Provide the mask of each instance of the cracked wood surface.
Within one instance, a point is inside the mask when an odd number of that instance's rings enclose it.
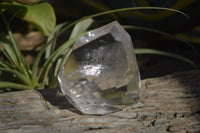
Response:
[[[58,88],[39,91],[33,90],[14,92],[4,93],[0,94],[0,133],[67,133],[115,133],[119,132],[128,133],[140,132],[147,133],[157,133],[174,132],[187,133],[200,132],[200,70],[178,73],[161,77],[142,80],[142,86],[141,91],[143,103],[139,103],[128,107],[121,111],[102,116],[82,115],[69,104]]]

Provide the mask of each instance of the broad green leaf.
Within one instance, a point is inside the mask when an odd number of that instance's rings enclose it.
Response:
[[[31,24],[41,32],[42,34],[47,36],[51,34],[52,33],[54,28],[56,24],[56,19],[54,11],[52,7],[49,3],[43,3],[30,5],[20,4],[2,3],[1,2],[0,7],[1,9],[5,9],[6,10],[12,15],[16,16],[16,17],[21,19]]]

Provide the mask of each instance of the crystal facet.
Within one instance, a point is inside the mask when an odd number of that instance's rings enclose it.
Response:
[[[131,39],[129,35],[121,26],[117,21],[115,21],[104,26],[92,31],[81,37],[76,41],[68,58],[65,64],[59,73],[58,78],[62,91],[69,101],[80,111],[85,114],[94,114],[101,115],[117,111],[122,109],[128,105],[135,104],[139,97],[140,80],[140,76],[136,59],[133,49],[132,43]]]

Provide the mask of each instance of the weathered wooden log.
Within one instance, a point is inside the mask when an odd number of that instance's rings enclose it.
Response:
[[[200,132],[200,70],[178,73],[161,77],[143,80],[141,91],[143,103],[139,103],[128,107],[121,111],[102,116],[83,115],[78,112],[72,107],[61,93],[59,88],[49,89],[38,91],[34,90],[5,93],[0,94],[0,133],[7,133],[60,133],[115,133],[120,132],[126,133],[141,132],[146,133],[157,132],[161,133],[170,132],[179,132],[183,133]]]

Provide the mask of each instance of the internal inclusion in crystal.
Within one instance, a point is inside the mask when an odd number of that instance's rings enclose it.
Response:
[[[125,106],[130,105],[136,103],[139,97],[138,91],[140,79],[136,60],[133,51],[131,40],[126,42],[128,42],[131,44],[125,44],[121,41],[115,39],[115,34],[120,34],[119,30],[115,26],[116,24],[119,25],[116,21],[114,26],[111,22],[112,31],[105,34],[91,41],[89,41],[85,44],[79,44],[78,48],[74,48],[67,60],[58,77],[62,91],[66,96],[71,103],[78,109],[85,114],[99,114],[101,115],[120,110]],[[87,36],[95,35],[95,31],[91,31]],[[130,46],[132,49],[129,49]],[[98,31],[99,29],[95,30]]]

